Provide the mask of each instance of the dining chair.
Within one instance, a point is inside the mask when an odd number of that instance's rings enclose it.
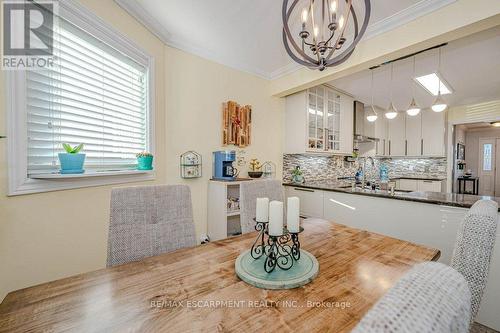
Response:
[[[189,187],[185,185],[155,185],[153,186],[140,186],[111,189],[110,221],[108,239],[107,267],[113,266],[176,250],[182,248],[196,246],[195,229],[193,219],[191,196]]]
[[[270,200],[284,201],[284,191],[280,180],[253,180],[251,181],[246,181],[241,183],[240,188],[240,216],[241,232],[243,234],[255,231],[255,221],[253,220],[256,216],[256,198],[266,197]]]
[[[352,333],[380,333],[384,332],[413,333],[466,333],[469,329],[471,313],[471,295],[466,279],[458,272],[449,266],[435,262],[425,262],[415,266],[408,272],[371,308],[354,329]]]
[[[468,283],[472,296],[472,321],[476,317],[487,281],[489,271],[489,267],[496,237],[497,222],[498,216],[498,204],[491,200],[479,200],[468,211],[459,229],[451,262],[451,266],[463,275]]]

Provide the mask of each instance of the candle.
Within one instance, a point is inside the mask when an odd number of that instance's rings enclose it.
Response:
[[[256,221],[259,222],[268,222],[269,220],[269,199],[267,198],[257,198],[256,207]]]
[[[298,233],[299,231],[299,223],[300,219],[299,217],[300,205],[300,201],[298,197],[289,197],[287,200],[287,228],[289,232],[294,233]]]
[[[283,233],[283,202],[277,201],[271,201],[269,205],[269,226],[268,228],[270,236],[281,236]]]

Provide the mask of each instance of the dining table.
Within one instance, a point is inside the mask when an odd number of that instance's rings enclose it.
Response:
[[[240,280],[235,273],[235,261],[240,253],[250,248],[257,235],[253,232],[112,267],[73,276],[11,292],[5,298],[0,305],[0,332],[272,332],[350,332],[367,311],[413,266],[421,262],[437,260],[441,254],[439,250],[379,234],[320,219],[308,219],[301,222],[304,229],[300,236],[301,247],[315,256],[319,263],[319,272],[316,278],[308,284],[294,289],[274,290],[259,289]]]

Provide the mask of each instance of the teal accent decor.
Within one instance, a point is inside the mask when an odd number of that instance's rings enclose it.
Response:
[[[60,172],[62,174],[79,174],[84,173],[83,167],[85,159],[86,154],[76,153],[78,154],[70,153],[59,153],[58,155],[61,167]]]
[[[152,164],[153,160],[153,156],[140,156],[142,157],[137,157],[138,165],[137,169],[140,170],[151,170],[153,169]]]
[[[293,266],[288,270],[284,270],[277,268],[270,273],[265,272],[264,267],[265,255],[257,259],[252,258],[249,249],[239,255],[235,263],[235,271],[239,278],[245,282],[258,288],[265,289],[290,289],[299,287],[309,283],[318,275],[319,269],[319,264],[316,258],[310,253],[301,249],[301,255],[299,260],[294,262]]]

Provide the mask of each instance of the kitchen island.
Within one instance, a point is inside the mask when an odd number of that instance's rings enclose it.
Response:
[[[436,192],[409,192],[397,191],[393,196],[387,191],[353,188],[350,181],[325,180],[299,184],[284,183],[287,196],[298,196],[301,201],[301,216],[321,218],[352,227],[382,234],[439,249],[442,253],[439,261],[446,264],[450,264],[458,229],[462,222],[467,211],[476,201],[485,198],[494,200],[500,204],[500,198]],[[500,272],[500,231],[498,231],[495,248],[490,269],[489,282],[485,291],[477,321],[490,327],[500,330],[500,318],[497,314],[500,303]]]

